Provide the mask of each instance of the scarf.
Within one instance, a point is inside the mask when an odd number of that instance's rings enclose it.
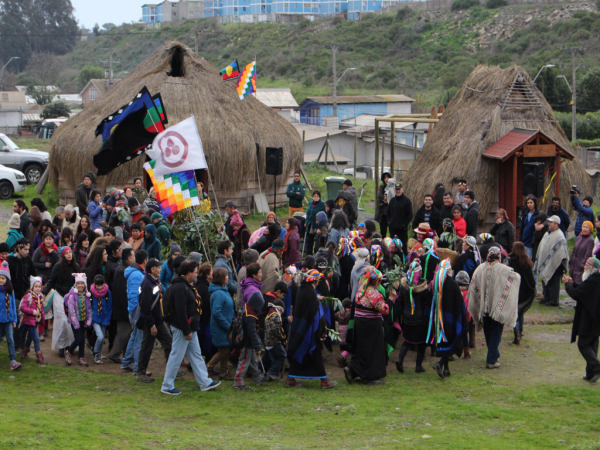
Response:
[[[382,260],[382,250],[381,246],[377,245],[373,245],[371,249],[372,260],[372,264],[374,265],[377,270],[378,270]]]
[[[359,287],[355,299],[357,300],[363,297],[369,286],[370,280],[380,280],[384,277],[381,272],[372,266],[368,266],[364,273],[359,280]]]
[[[42,249],[42,253],[46,258],[49,254],[51,249],[52,250],[56,252],[58,251],[58,248],[56,244],[53,244],[51,248],[49,250],[46,246],[42,241],[42,245],[40,246]]]
[[[292,232],[297,229],[297,226],[294,226],[289,229],[284,238],[284,252],[287,252],[288,250],[288,246],[289,238]]]
[[[427,343],[434,344],[434,335],[437,336],[437,343],[444,342],[448,342],[444,332],[442,305],[442,296],[443,286],[446,280],[447,276],[451,276],[451,265],[450,260],[446,259],[440,263],[439,268],[433,280],[434,287],[433,300],[430,315],[428,334],[426,340]],[[433,333],[432,332],[432,327],[434,328]]]
[[[196,304],[196,309],[199,316],[203,315],[202,314],[202,300],[196,288],[193,284],[190,284],[190,286],[194,292]],[[184,278],[183,275],[182,278]],[[162,302],[161,305],[162,307]]]
[[[352,250],[349,240],[342,237],[341,236],[340,240],[336,254],[339,260],[346,256],[351,254]]]
[[[534,272],[540,275],[545,284],[547,284],[561,264],[566,268],[569,255],[567,242],[561,230],[557,229],[556,231],[546,234],[539,245],[538,254],[534,268]]]
[[[260,256],[261,259],[265,259],[269,254],[275,254],[276,256],[276,252],[271,248],[273,247],[269,247],[268,249],[263,252]],[[286,236],[287,238],[287,235]]]
[[[31,291],[30,292],[30,296],[33,301],[34,299],[38,312],[38,313],[36,317],[36,322],[40,323],[41,319],[41,313],[43,310],[43,300],[44,298],[42,294],[37,295]]]
[[[81,293],[77,290],[78,296],[78,301],[80,302],[79,306],[80,316],[80,321],[85,322],[86,320],[86,315],[85,298],[86,294],[85,292]]]
[[[105,283],[102,288],[103,289],[98,290],[94,284],[91,285],[90,288],[91,293],[97,298],[98,298],[98,315],[102,314],[102,302],[103,298],[109,298],[107,297],[108,291],[109,289],[107,284]]]

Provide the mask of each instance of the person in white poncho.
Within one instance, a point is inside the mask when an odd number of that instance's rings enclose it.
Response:
[[[561,222],[559,217],[555,215],[548,218],[548,225],[549,231],[543,238],[538,248],[534,269],[534,273],[542,277],[543,287],[543,299],[539,302],[550,306],[559,306],[559,301],[560,281],[562,276],[566,271],[569,258],[568,246],[564,235],[559,227]]]

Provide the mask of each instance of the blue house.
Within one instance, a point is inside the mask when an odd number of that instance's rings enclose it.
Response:
[[[379,115],[400,114],[410,114],[412,111],[412,104],[415,100],[404,95],[372,95],[368,96],[337,96],[337,115],[340,121],[353,118],[365,114]],[[322,126],[322,117],[333,116],[333,97],[307,97],[300,105],[298,109],[300,117],[300,123],[303,123]]]
[[[162,4],[143,4],[142,7],[142,21],[145,23],[157,23],[163,21],[163,9]]]

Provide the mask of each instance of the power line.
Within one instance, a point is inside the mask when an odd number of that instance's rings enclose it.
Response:
[[[0,34],[0,37],[72,37],[95,36],[99,37],[104,36],[131,36],[147,34],[157,34],[160,30],[154,31],[127,32],[119,33],[101,33],[97,35],[93,33],[67,34]],[[201,33],[220,34],[228,34],[230,33],[223,32],[203,30],[194,30]]]

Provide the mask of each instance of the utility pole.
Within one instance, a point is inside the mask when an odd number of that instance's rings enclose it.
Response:
[[[198,40],[200,33],[201,35],[201,30],[197,31],[195,31],[195,36],[194,40],[195,44],[194,49],[195,53],[198,54]]]
[[[336,60],[336,55],[339,49],[339,44],[326,44],[326,46],[332,50],[333,54],[333,116],[336,117],[337,115],[337,85]]]
[[[113,81],[113,63],[120,63],[120,61],[113,61],[113,54],[117,51],[113,49],[103,48],[101,49],[106,50],[110,50],[110,52],[109,57],[107,61],[99,61],[103,63],[108,63],[109,67],[108,75],[109,81],[109,89],[111,85],[112,87]]]
[[[583,59],[579,54],[579,52],[585,52],[586,49],[581,47],[564,47],[560,49],[563,51],[569,51],[571,54],[571,63],[560,63],[560,68],[564,67],[571,66],[572,72],[572,99],[571,103],[572,107],[572,142],[575,142],[577,139],[576,122],[576,103],[577,99],[576,88],[576,71],[581,67],[587,67],[587,63],[583,62],[576,63],[575,60],[578,55],[583,61]]]

